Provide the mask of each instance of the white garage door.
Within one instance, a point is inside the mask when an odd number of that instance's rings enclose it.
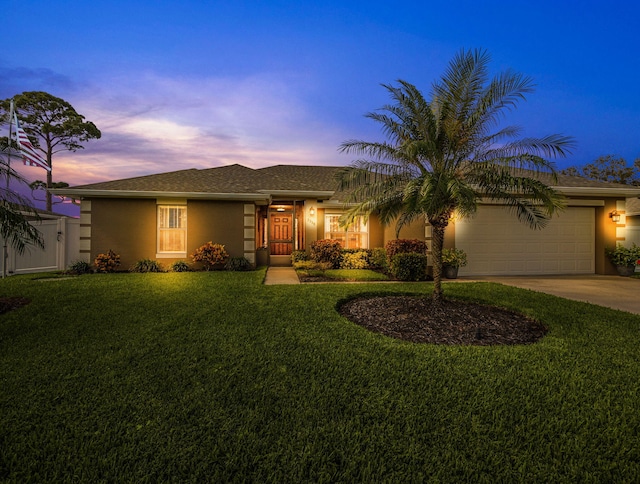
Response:
[[[518,221],[515,215],[503,207],[483,205],[479,207],[477,214],[473,218],[457,221],[455,227],[456,246],[467,251],[469,264],[460,270],[460,275],[522,275],[545,274],[586,274],[595,272],[595,209],[588,207],[569,207],[558,216],[554,217],[543,230],[532,230],[525,224]]]

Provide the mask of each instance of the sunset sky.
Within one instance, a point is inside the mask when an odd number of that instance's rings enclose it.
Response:
[[[102,131],[102,139],[86,143],[86,149],[75,153],[60,153],[54,157],[54,179],[74,185],[189,168],[206,168],[235,163],[256,167],[277,164],[348,164],[352,157],[336,152],[340,143],[348,139],[383,140],[379,127],[362,115],[381,107],[389,99],[380,84],[405,79],[427,93],[450,59],[461,49],[485,48],[492,56],[494,73],[510,68],[534,78],[537,90],[505,121],[524,127],[524,135],[536,136],[557,133],[574,136],[578,145],[570,157],[557,161],[559,167],[587,163],[604,154],[616,154],[631,162],[640,155],[640,5],[627,1],[404,1],[168,1],[2,1],[4,47],[0,52],[0,99],[25,91],[42,90],[64,99]],[[45,178],[43,169],[20,167],[20,172],[30,180]]]

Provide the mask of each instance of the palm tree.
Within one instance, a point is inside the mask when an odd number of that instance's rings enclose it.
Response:
[[[503,72],[490,79],[488,69],[490,58],[485,50],[468,51],[462,50],[450,63],[443,77],[433,85],[429,101],[413,84],[400,80],[398,86],[382,85],[390,94],[393,102],[366,116],[381,124],[388,142],[346,141],[340,147],[340,151],[365,156],[337,174],[342,189],[348,192],[351,206],[343,218],[344,224],[376,212],[385,226],[396,221],[397,234],[404,225],[419,219],[426,219],[432,228],[432,250],[434,285],[433,300],[438,304],[442,298],[441,275],[444,232],[452,216],[466,217],[474,213],[481,198],[505,203],[521,221],[536,229],[543,228],[551,216],[563,206],[563,197],[546,184],[556,179],[554,164],[544,159],[566,155],[573,142],[572,138],[556,135],[539,138],[518,138],[521,129],[512,126],[499,127],[501,116],[533,91],[531,79],[510,71]]]
[[[13,247],[19,254],[23,253],[28,245],[44,248],[44,243],[41,233],[28,221],[28,216],[35,220],[41,219],[29,199],[23,196],[12,188],[11,182],[28,184],[8,163],[1,161],[0,166],[0,197],[2,201],[0,205],[0,237],[3,241],[5,255],[7,246]],[[13,149],[5,147],[0,152],[3,156]],[[3,265],[6,271],[6,260]]]

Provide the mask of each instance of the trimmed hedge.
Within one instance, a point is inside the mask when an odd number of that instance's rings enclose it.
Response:
[[[427,246],[425,242],[417,239],[396,239],[388,242],[385,246],[388,260],[391,261],[396,254],[403,253],[411,253],[426,254]]]
[[[340,266],[341,269],[365,269],[369,268],[369,253],[365,250],[360,250],[356,251],[350,252],[344,251],[342,255]]]
[[[403,281],[421,281],[427,279],[427,256],[420,253],[398,253],[391,258],[390,270],[393,276],[397,279]]]
[[[321,239],[311,243],[310,256],[313,261],[321,263],[326,262],[331,264],[333,268],[339,268],[342,255],[342,248],[340,243],[338,240],[328,239]]]

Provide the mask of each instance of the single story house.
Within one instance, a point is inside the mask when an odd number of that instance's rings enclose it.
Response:
[[[143,258],[155,259],[168,265],[177,260],[189,260],[195,249],[208,241],[224,244],[230,256],[243,256],[256,265],[289,265],[292,250],[308,250],[312,242],[323,238],[339,239],[346,248],[369,248],[382,247],[395,236],[395,227],[383,227],[374,215],[347,228],[340,227],[338,220],[344,209],[344,193],[336,190],[335,173],[341,167],[284,165],[255,169],[235,164],[207,169],[190,169],[53,190],[57,194],[81,200],[80,231],[80,252],[87,261],[92,261],[97,254],[111,249],[119,254],[124,268]],[[470,219],[453,220],[446,232],[445,246],[462,248],[468,253],[469,265],[461,270],[461,275],[614,274],[616,269],[606,259],[604,248],[631,242],[631,227],[639,227],[640,209],[627,217],[626,204],[635,202],[640,193],[640,187],[590,181],[583,178],[560,175],[555,188],[567,196],[567,208],[542,230],[533,230],[521,223],[502,205],[482,202],[476,215]],[[399,237],[424,239],[429,246],[431,231],[426,221],[404,228]]]

